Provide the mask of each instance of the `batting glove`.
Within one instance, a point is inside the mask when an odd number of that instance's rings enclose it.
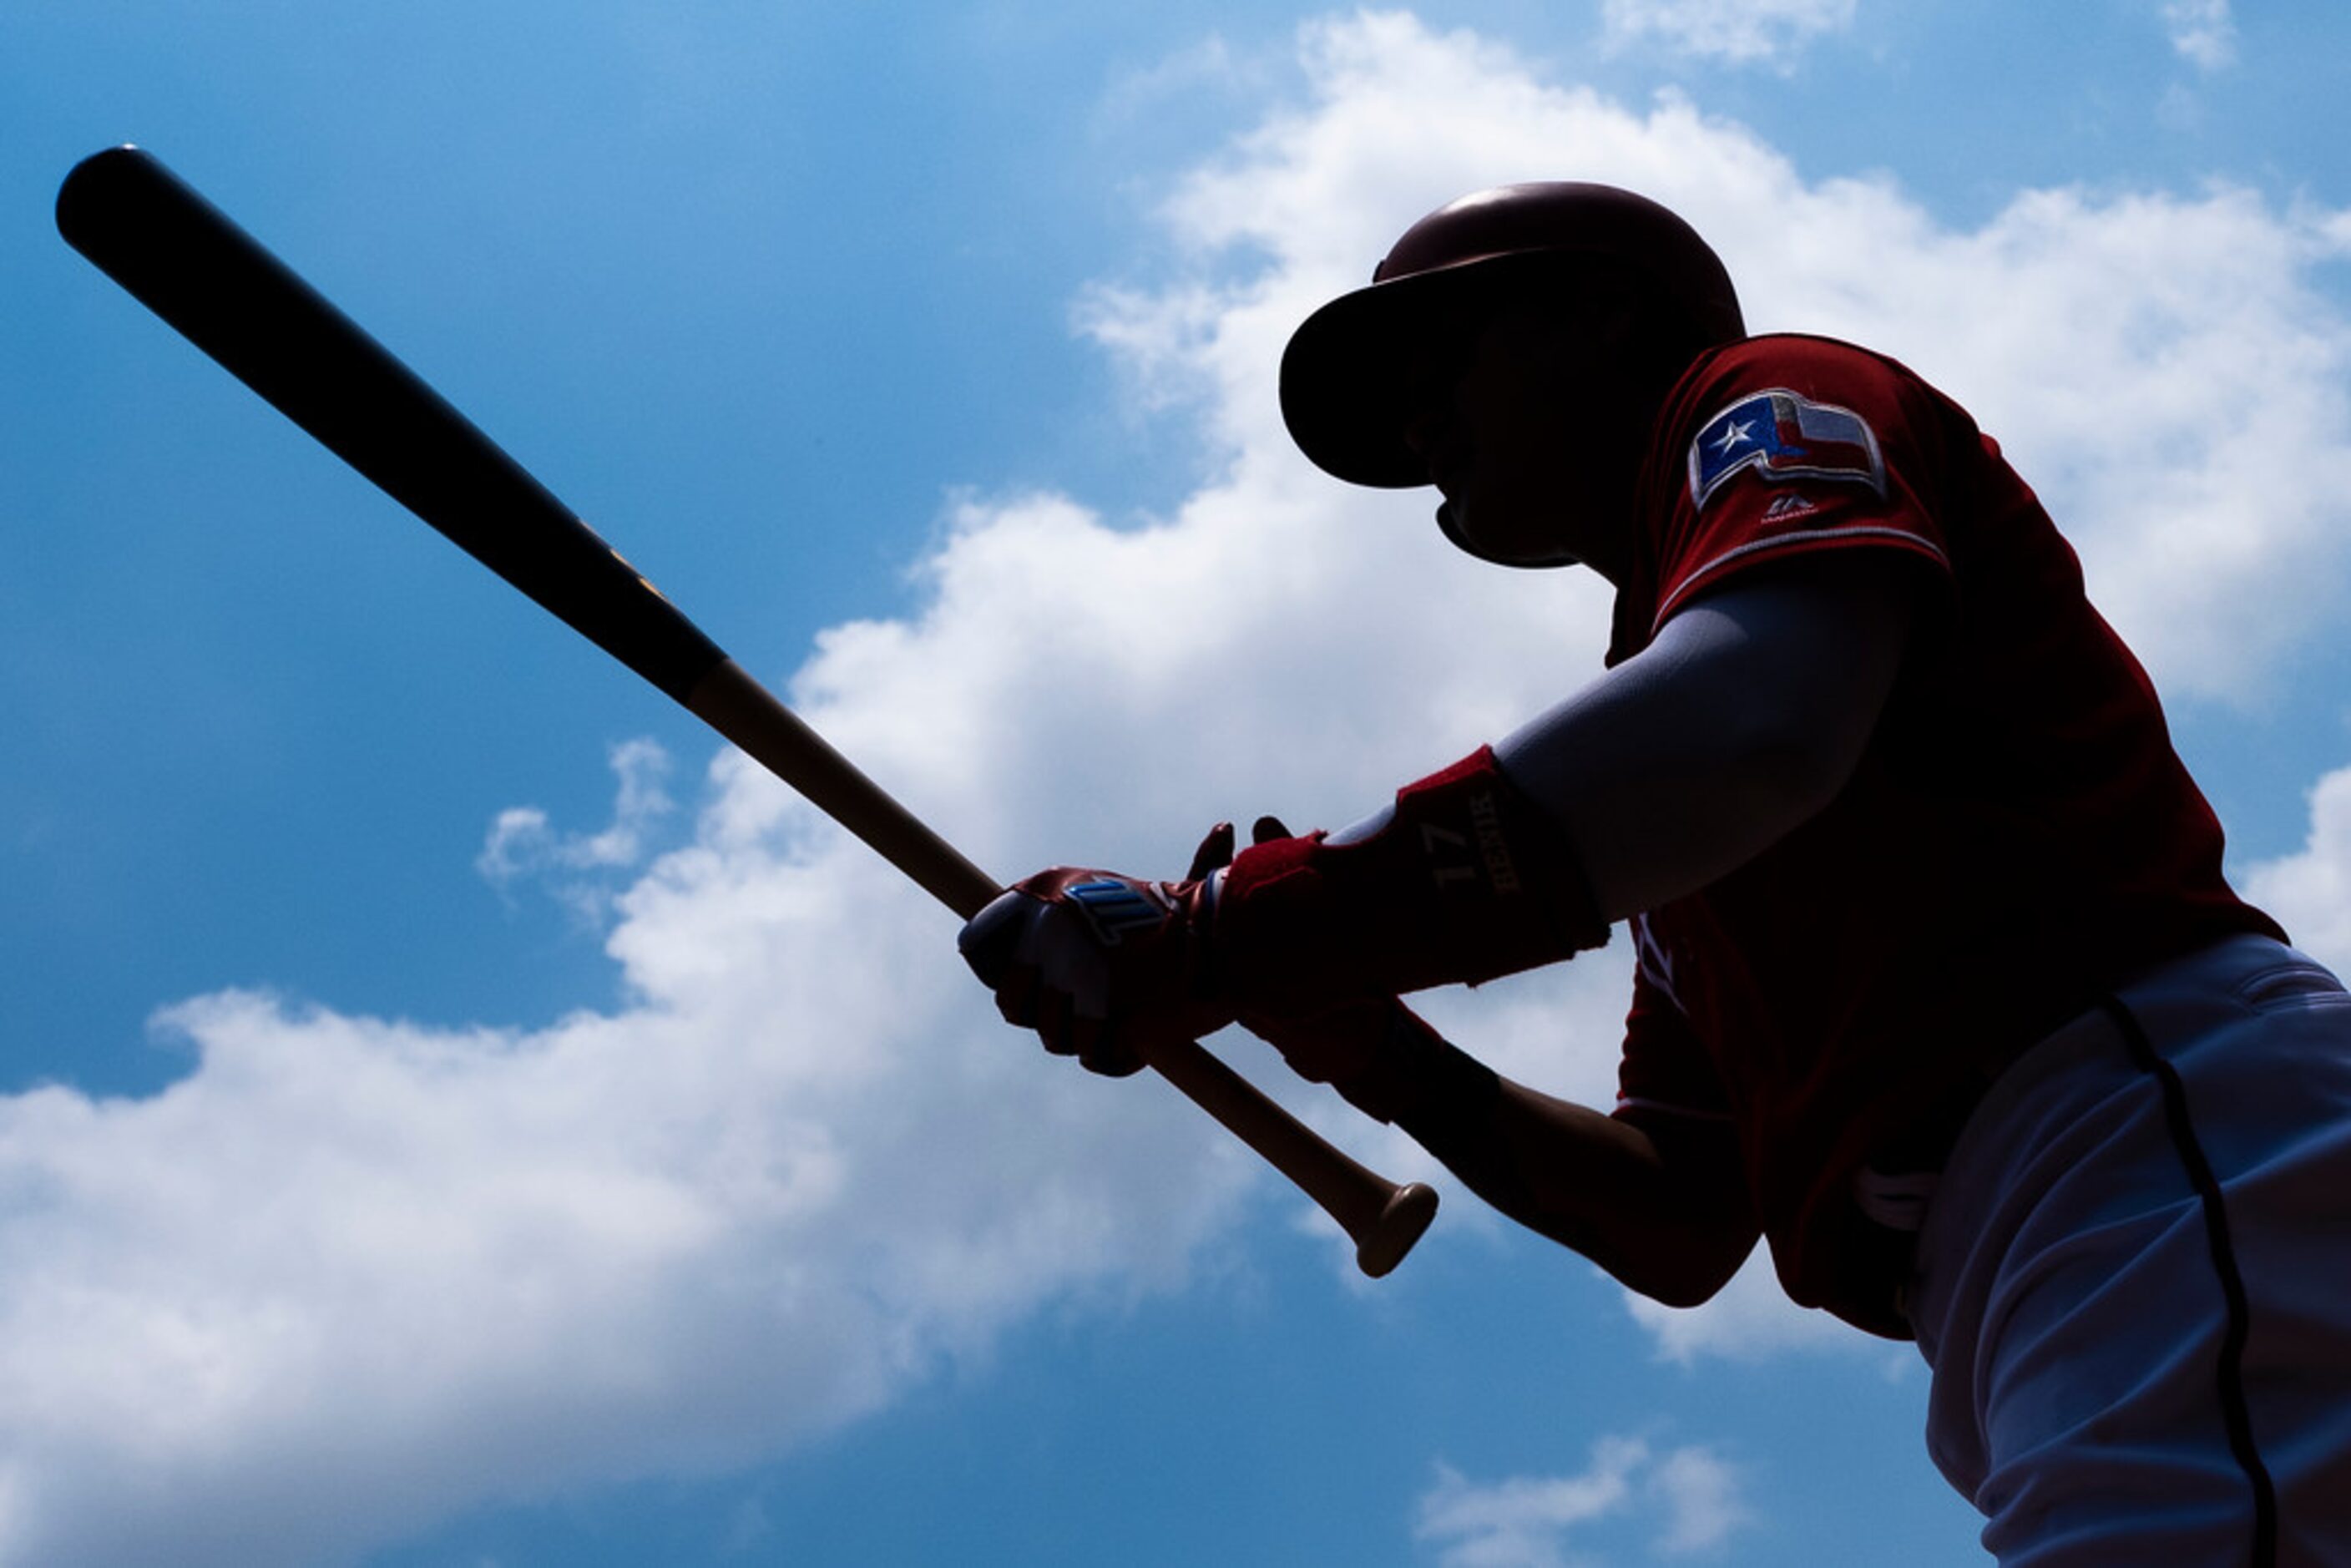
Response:
[[[1195,879],[1175,883],[1145,881],[1095,869],[1061,867],[1031,876],[996,899],[965,926],[957,946],[976,975],[994,990],[999,1010],[1009,1023],[1037,1030],[1047,1049],[1106,1076],[1127,1076],[1146,1064],[1154,1043],[1194,1040],[1232,1022],[1232,1013],[1203,994],[1201,952],[1207,884]]]
[[[1092,869],[1059,868],[1033,876],[991,904],[966,927],[960,946],[1009,1021],[1037,1030],[1049,1048],[1108,1074],[1135,1071],[1155,1038],[1197,1039],[1244,1014],[1274,1021],[1311,1018],[1448,982],[1479,983],[1604,945],[1609,932],[1565,833],[1503,774],[1488,747],[1404,789],[1377,829],[1335,841],[1321,832],[1297,837],[1267,831],[1228,863],[1230,831],[1220,823],[1194,862],[1196,875],[1180,883],[1153,883]]]

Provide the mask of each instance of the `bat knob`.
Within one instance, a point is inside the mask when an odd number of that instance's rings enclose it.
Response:
[[[1356,1260],[1363,1273],[1371,1278],[1384,1277],[1399,1263],[1430,1226],[1438,1207],[1438,1195],[1431,1186],[1416,1182],[1396,1187],[1374,1220],[1354,1238],[1357,1242]]]

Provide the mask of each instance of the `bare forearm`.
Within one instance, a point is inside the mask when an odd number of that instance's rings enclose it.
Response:
[[[1341,1087],[1351,1098],[1401,1125],[1490,1206],[1531,1229],[1583,1255],[1630,1288],[1670,1304],[1692,1304],[1711,1295],[1744,1259],[1755,1239],[1735,1158],[1726,1138],[1696,1140],[1669,1151],[1635,1125],[1507,1080],[1431,1033],[1393,1042],[1369,1077]]]
[[[1711,1296],[1752,1245],[1752,1236],[1730,1239],[1718,1202],[1692,1194],[1665,1166],[1654,1143],[1635,1129],[1585,1106],[1554,1099],[1509,1081],[1501,1081],[1485,1126],[1477,1133],[1448,1121],[1424,1130],[1408,1112],[1398,1122],[1486,1202],[1518,1222],[1591,1260],[1628,1288],[1671,1304],[1690,1306]]]

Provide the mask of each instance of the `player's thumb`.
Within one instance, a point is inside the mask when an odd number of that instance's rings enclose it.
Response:
[[[1234,825],[1228,821],[1220,821],[1212,828],[1197,847],[1186,874],[1186,882],[1197,882],[1229,863],[1235,851],[1236,840]]]

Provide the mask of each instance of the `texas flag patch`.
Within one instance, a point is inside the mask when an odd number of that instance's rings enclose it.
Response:
[[[1812,402],[1784,388],[1750,394],[1710,419],[1692,443],[1688,455],[1689,486],[1694,506],[1701,511],[1711,496],[1733,475],[1751,467],[1769,481],[1816,478],[1866,484],[1882,497],[1887,493],[1884,463],[1875,434],[1865,421],[1849,409]]]

